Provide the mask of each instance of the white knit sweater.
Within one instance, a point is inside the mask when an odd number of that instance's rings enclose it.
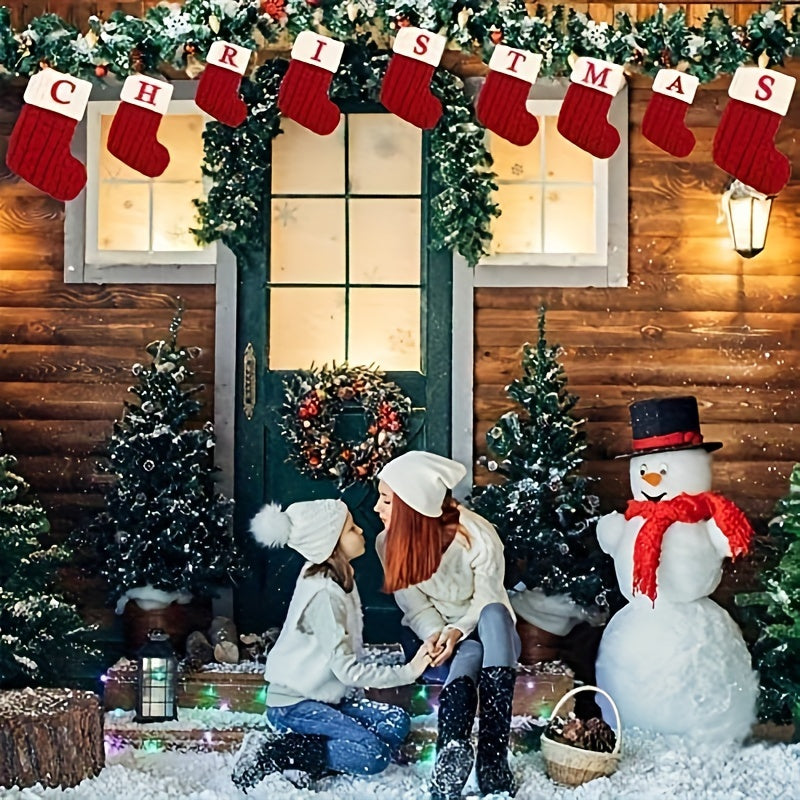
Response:
[[[358,661],[363,651],[362,638],[363,622],[360,598],[356,587],[348,594],[330,578],[320,575],[305,577],[309,564],[305,565],[298,579],[280,636],[267,657],[265,677],[270,684],[267,695],[267,706],[286,706],[308,699],[335,704],[342,700],[352,687],[386,688],[413,683],[423,670],[414,671],[410,665],[390,666],[363,664]]]
[[[503,583],[505,568],[503,545],[495,529],[487,520],[466,508],[460,507],[460,523],[467,532],[468,539],[459,532],[444,553],[436,571],[429,579],[393,593],[397,603],[404,613],[402,624],[409,626],[421,640],[447,627],[460,629],[463,640],[475,630],[482,609],[492,603],[501,603],[507,607],[512,619],[516,619]],[[380,558],[384,562],[386,531],[376,538],[376,549]]]

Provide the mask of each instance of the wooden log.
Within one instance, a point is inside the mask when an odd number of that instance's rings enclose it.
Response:
[[[90,692],[61,689],[25,689],[0,692],[0,786],[26,788],[41,782],[44,786],[66,788],[75,786],[84,779],[98,774],[104,765],[103,721],[99,698]]]

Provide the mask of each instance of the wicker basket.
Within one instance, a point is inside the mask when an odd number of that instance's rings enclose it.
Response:
[[[559,700],[551,715],[551,719],[555,717],[561,706],[577,693],[583,691],[593,691],[601,694],[609,701],[616,718],[616,741],[612,753],[604,753],[586,750],[554,741],[543,734],[541,738],[541,751],[544,759],[546,771],[549,777],[556,782],[570,786],[577,786],[597,778],[613,774],[618,767],[622,734],[619,712],[612,698],[604,690],[594,686],[581,686],[570,691]]]

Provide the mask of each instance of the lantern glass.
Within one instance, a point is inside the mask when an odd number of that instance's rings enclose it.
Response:
[[[138,653],[138,687],[136,713],[136,722],[164,721],[177,719],[177,661],[166,633],[155,628],[148,635],[148,639]]]
[[[771,208],[773,198],[764,195],[738,181],[734,181],[723,195],[722,202],[734,250],[746,258],[751,258],[763,250],[765,246]]]

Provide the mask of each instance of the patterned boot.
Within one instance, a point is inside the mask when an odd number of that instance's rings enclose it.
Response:
[[[245,737],[241,747],[234,758],[232,770],[232,781],[243,793],[255,786],[267,775],[272,773],[290,771],[299,775],[292,775],[290,779],[297,785],[305,786],[326,774],[326,738],[321,736],[279,732],[251,731]]]
[[[474,754],[471,742],[471,733],[477,705],[477,688],[471,678],[462,676],[449,683],[441,690],[438,717],[437,755],[430,786],[430,800],[458,800],[471,771],[474,759]]]
[[[482,670],[479,682],[480,702],[480,715],[477,760],[477,776],[479,788],[483,794],[507,792],[512,797],[516,791],[516,785],[508,763],[508,747],[513,696],[516,676],[516,670],[512,667],[489,667]]]

